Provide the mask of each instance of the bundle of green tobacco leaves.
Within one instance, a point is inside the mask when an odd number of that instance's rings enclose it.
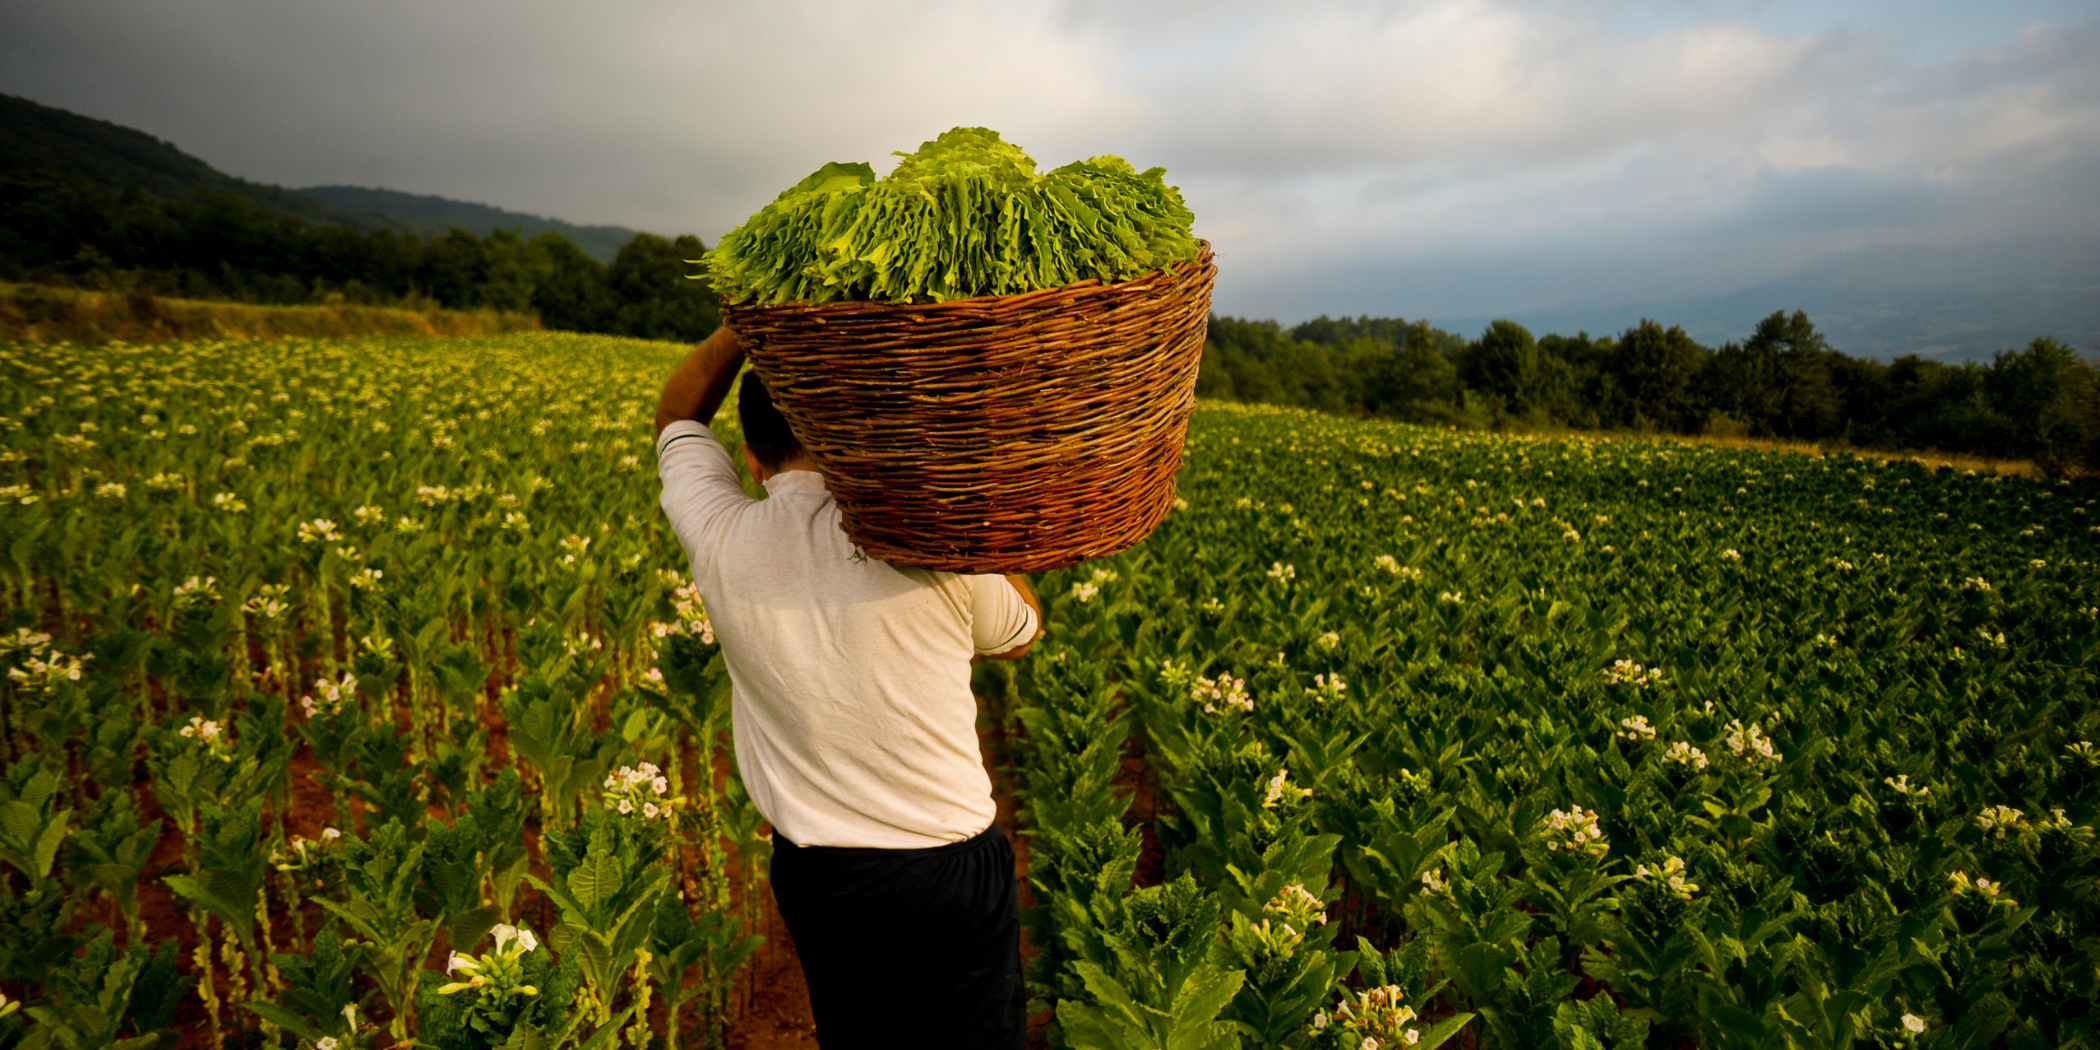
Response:
[[[879,181],[867,163],[827,163],[729,233],[703,259],[704,275],[728,303],[763,305],[851,300],[905,303],[1035,291],[1091,278],[1122,281],[1197,255],[1189,209],[1158,167],[1140,173],[1118,156],[1100,156],[1037,175],[1035,161],[990,129],[957,127],[924,144]]]

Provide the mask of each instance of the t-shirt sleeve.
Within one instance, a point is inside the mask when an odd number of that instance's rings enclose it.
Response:
[[[668,425],[657,440],[660,479],[663,487],[660,502],[689,559],[697,564],[708,560],[716,548],[722,527],[734,510],[749,502],[728,453],[708,427],[695,421],[683,420]]]
[[[987,655],[1006,652],[1033,638],[1037,625],[1036,613],[1007,579],[998,575],[972,575],[964,577],[971,590],[973,643],[976,653]]]

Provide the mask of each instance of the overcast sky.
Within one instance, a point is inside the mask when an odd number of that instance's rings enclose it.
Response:
[[[1294,321],[1322,312],[1451,317],[1717,293],[1776,277],[1821,253],[1879,243],[1950,245],[2038,236],[2100,238],[2100,0],[1903,1],[1425,0],[1421,2],[1034,0],[976,3],[712,3],[393,0],[10,0],[0,11],[0,90],[155,133],[231,174],[291,186],[346,183],[436,194],[562,218],[717,238],[778,192],[829,159],[877,163],[958,123],[995,127],[1048,167],[1101,152],[1168,169],[1221,254],[1220,311]]]

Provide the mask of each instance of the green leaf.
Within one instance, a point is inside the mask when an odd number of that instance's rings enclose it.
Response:
[[[1417,1050],[1435,1050],[1459,1032],[1475,1015],[1471,1013],[1458,1013],[1423,1030],[1422,1037],[1416,1045]]]
[[[576,869],[571,872],[566,881],[578,909],[587,915],[600,916],[619,893],[624,882],[619,864],[607,853],[594,849]]]
[[[305,1016],[269,1001],[251,1000],[239,1004],[242,1008],[279,1026],[310,1042],[317,1041],[330,1033],[315,1025]]]

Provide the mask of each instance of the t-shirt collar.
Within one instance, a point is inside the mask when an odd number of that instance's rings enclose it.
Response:
[[[796,494],[828,495],[821,473],[809,470],[790,470],[769,477],[763,484],[769,495]]]

